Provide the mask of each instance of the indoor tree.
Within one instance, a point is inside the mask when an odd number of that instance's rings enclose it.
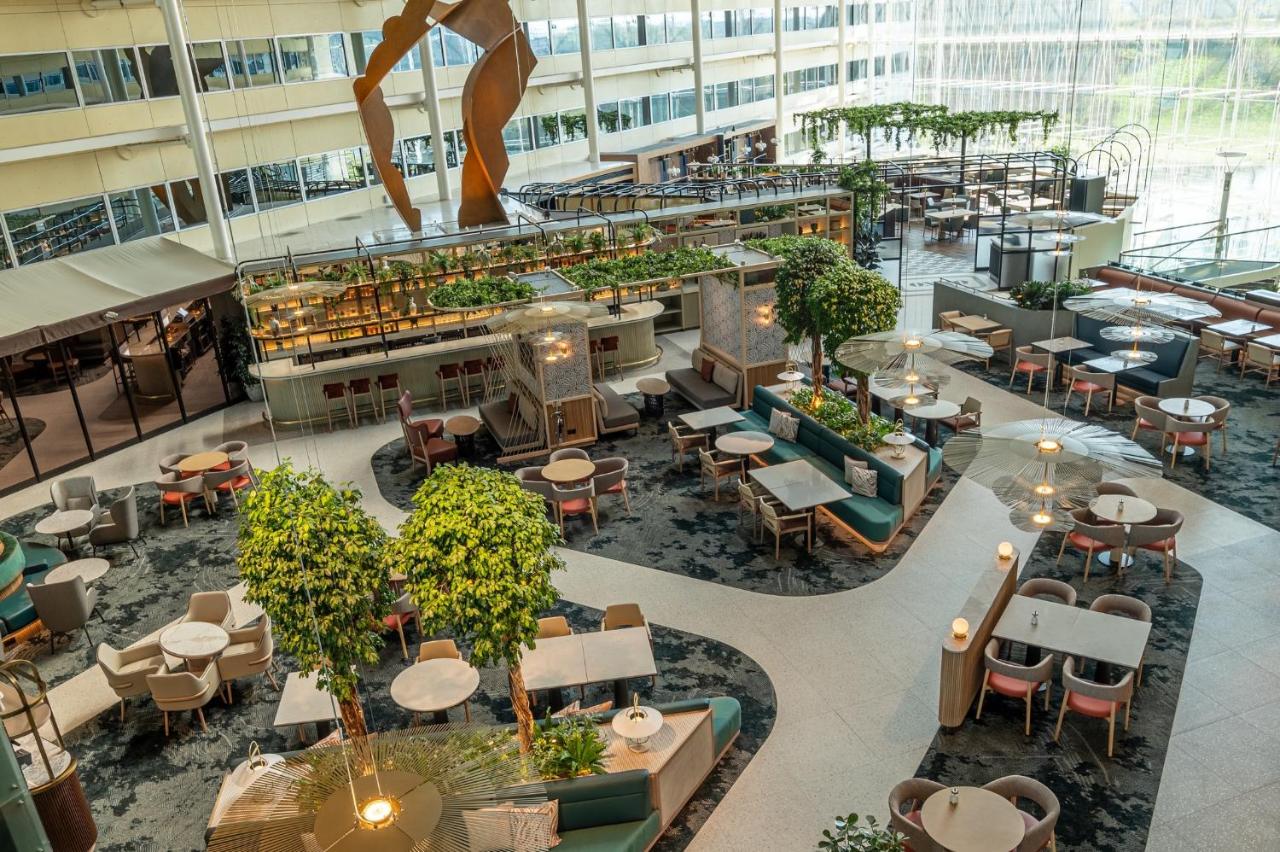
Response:
[[[414,509],[399,527],[399,535],[386,546],[384,574],[393,569],[406,575],[406,586],[420,613],[424,636],[446,630],[472,647],[470,663],[477,668],[505,661],[522,752],[531,746],[534,722],[521,669],[522,646],[533,647],[538,633],[538,616],[555,603],[559,596],[551,582],[551,572],[564,566],[552,549],[561,539],[557,528],[547,520],[543,497],[522,488],[515,476],[495,469],[456,465],[440,465],[426,478],[413,497]]]
[[[273,635],[280,649],[295,659],[302,671],[317,670],[317,685],[335,698],[348,736],[362,738],[368,733],[357,689],[359,666],[378,664],[383,643],[380,633],[381,621],[388,613],[387,577],[381,557],[387,536],[377,521],[363,510],[359,490],[333,487],[315,469],[297,471],[287,462],[261,475],[259,485],[245,500],[237,541],[237,564],[246,588],[245,599],[262,607],[272,622]]]

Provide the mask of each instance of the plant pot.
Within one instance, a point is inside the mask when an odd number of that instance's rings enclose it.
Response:
[[[256,382],[244,386],[245,393],[249,400],[256,402],[261,402],[264,398],[264,391],[261,382]]]

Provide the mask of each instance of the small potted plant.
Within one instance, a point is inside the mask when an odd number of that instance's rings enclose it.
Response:
[[[608,242],[605,234],[601,231],[593,231],[589,234],[588,241],[592,251],[598,254],[604,252]]]
[[[549,714],[533,740],[531,751],[532,758],[544,780],[571,778],[605,773],[604,761],[607,750],[607,742],[601,734],[597,725],[589,716],[572,716],[554,720]]]
[[[834,821],[835,830],[827,829],[823,831],[823,839],[818,842],[818,849],[824,852],[902,852],[905,848],[904,837],[890,828],[879,826],[874,816],[867,816],[864,823],[859,824],[859,814],[852,813],[844,817],[836,817]]]

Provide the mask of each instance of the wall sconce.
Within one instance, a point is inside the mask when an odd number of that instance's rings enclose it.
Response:
[[[1001,541],[997,547],[997,555],[1001,568],[1007,567],[1007,563],[1013,559],[1015,552],[1013,545],[1007,541]]]
[[[773,322],[773,304],[763,304],[756,307],[756,324],[762,327],[769,327]]]
[[[962,640],[968,638],[969,626],[968,621],[962,617],[958,617],[953,620],[951,627],[953,638]]]

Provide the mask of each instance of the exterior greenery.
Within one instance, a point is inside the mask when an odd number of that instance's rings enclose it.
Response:
[[[444,308],[455,308],[474,307],[532,298],[536,292],[533,286],[525,282],[501,276],[485,276],[478,278],[460,278],[437,287],[430,295],[431,302],[434,306]]]
[[[823,839],[818,842],[819,852],[900,852],[906,848],[903,836],[886,826],[881,828],[874,816],[867,816],[864,823],[860,824],[858,814],[852,813],[844,817],[836,817],[834,821],[835,831],[828,829],[823,831]]]
[[[1020,307],[1031,310],[1049,310],[1055,307],[1061,307],[1065,300],[1090,292],[1092,288],[1088,283],[1080,280],[1069,280],[1054,282],[1032,280],[1014,285],[1010,290],[1010,298]]]
[[[648,252],[611,259],[595,259],[559,270],[562,275],[580,289],[591,290],[635,282],[672,278],[693,273],[729,268],[732,264],[708,249],[695,247],[682,247],[670,251]]]
[[[443,631],[472,646],[470,663],[477,668],[504,661],[508,667],[511,695],[523,751],[528,751],[532,741],[533,719],[520,667],[522,644],[533,648],[538,634],[538,616],[559,598],[550,578],[551,572],[564,566],[551,548],[560,542],[559,530],[547,519],[542,497],[523,489],[513,475],[494,469],[457,465],[439,465],[413,495],[414,509],[399,527],[399,536],[386,546],[384,574],[396,569],[407,576],[406,586],[420,612],[423,631],[428,635]]]
[[[259,379],[250,373],[248,367],[252,360],[252,342],[247,326],[241,317],[224,316],[219,323],[219,335],[221,348],[229,379],[246,388],[259,384]]]
[[[883,445],[883,438],[896,429],[894,423],[873,413],[864,419],[854,404],[844,396],[826,388],[820,388],[821,393],[815,405],[814,390],[810,385],[795,390],[790,397],[791,404],[805,411],[819,423],[835,432],[856,446],[869,452],[873,452]]]
[[[333,487],[315,470],[295,471],[288,462],[260,476],[260,484],[245,500],[237,542],[237,563],[246,588],[245,599],[262,607],[271,620],[274,638],[281,651],[295,659],[301,671],[318,670],[317,683],[337,700],[348,735],[356,737],[366,734],[357,688],[359,667],[378,665],[384,641],[380,635],[381,619],[388,614],[387,575],[382,559],[387,536],[377,521],[363,510],[359,490]]]
[[[571,778],[584,775],[605,773],[604,759],[607,752],[607,742],[600,732],[597,724],[588,716],[569,717],[558,719],[548,718],[532,740],[531,757],[543,779]]]

